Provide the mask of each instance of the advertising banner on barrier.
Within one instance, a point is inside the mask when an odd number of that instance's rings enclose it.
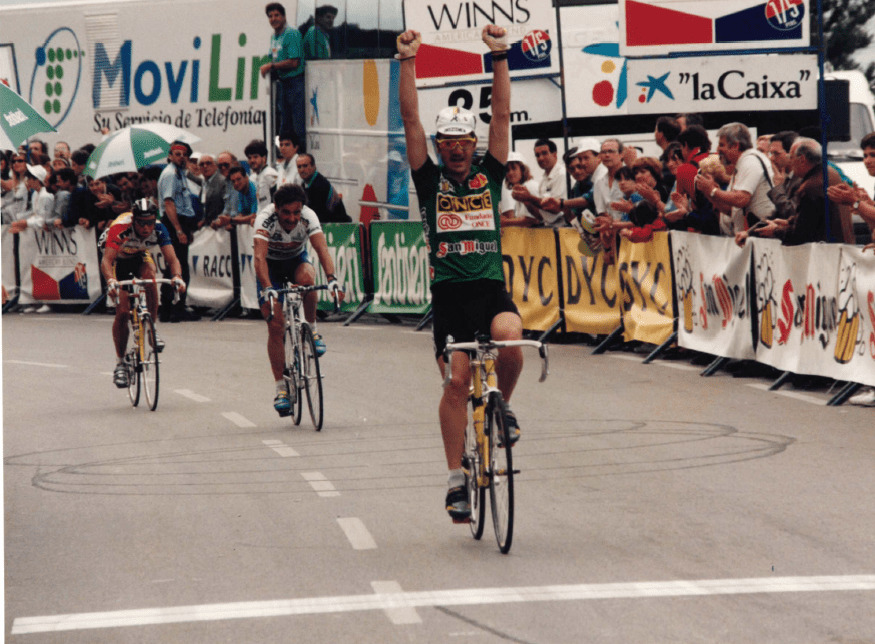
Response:
[[[609,334],[621,325],[620,293],[617,268],[616,264],[605,265],[602,253],[598,254],[594,257],[588,257],[580,248],[582,242],[578,233],[571,229],[561,229],[556,231],[558,236],[564,293],[566,331],[576,333]]]
[[[0,266],[0,275],[2,275],[2,285],[5,290],[8,297],[12,297],[16,295],[18,291],[17,280],[15,269],[15,259],[14,242],[15,236],[9,232],[9,225],[3,225],[0,229],[0,243],[2,243],[2,248],[0,248],[0,258],[2,258],[2,266]]]
[[[345,290],[345,296],[340,311],[348,312],[355,311],[364,299],[365,293],[364,268],[362,262],[362,225],[354,223],[328,223],[323,226],[329,253],[334,264],[336,277]],[[316,284],[327,284],[326,274],[312,246],[308,246],[308,253],[311,261],[316,269]],[[318,309],[330,312],[334,310],[334,302],[327,291],[318,291]]]
[[[508,228],[503,230],[501,239],[506,287],[510,293],[522,317],[524,330],[546,331],[559,320],[560,304],[560,292],[558,279],[560,268],[556,252],[555,233],[553,229],[538,229]]]
[[[671,261],[669,249],[669,233],[657,232],[649,243],[633,243],[623,239],[618,255],[618,270],[619,282],[623,295],[622,301],[624,334],[625,341],[636,340],[660,345],[669,338],[673,331],[675,314],[672,297],[673,286]]]
[[[374,298],[367,312],[372,313],[409,314],[421,314],[427,311],[431,301],[429,260],[426,242],[422,224],[418,222],[373,221],[370,228],[374,289]]]
[[[682,347],[715,355],[737,359],[753,359],[752,328],[750,291],[751,275],[751,244],[740,249],[731,238],[672,231],[670,235],[674,264],[676,297],[678,309],[678,343]]]
[[[212,308],[221,308],[230,304],[233,298],[233,276],[232,263],[235,259],[231,253],[231,232],[224,229],[214,230],[208,226],[195,233],[189,249],[190,279],[187,289],[187,301],[190,305]]]
[[[258,304],[256,282],[253,260],[254,229],[250,226],[235,226],[238,244],[238,258],[240,269],[240,278],[241,282],[240,289],[241,307],[245,309],[257,310],[260,308]]]
[[[875,385],[875,361],[868,343],[872,333],[872,318],[866,316],[875,316],[875,307],[872,303],[875,263],[850,246],[811,244],[793,247],[785,247],[756,240],[753,246],[755,271],[757,318],[760,328],[756,350],[756,360],[784,371],[826,376],[836,379]]]
[[[29,229],[19,234],[19,250],[21,293],[20,304],[30,304],[36,301],[73,304],[83,304],[97,298],[101,292],[101,285],[95,231],[81,226],[69,228],[45,230],[41,229]]]

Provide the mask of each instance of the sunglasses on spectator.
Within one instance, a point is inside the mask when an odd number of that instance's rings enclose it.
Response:
[[[443,139],[437,139],[437,146],[441,151],[451,150],[458,146],[461,150],[467,150],[472,148],[475,146],[477,139],[470,137],[463,137],[465,138]]]
[[[221,169],[225,169],[230,168],[230,164],[226,163],[221,163],[217,164],[217,167]]]
[[[22,162],[23,163],[27,161],[23,158],[13,158],[12,161],[14,163]]]

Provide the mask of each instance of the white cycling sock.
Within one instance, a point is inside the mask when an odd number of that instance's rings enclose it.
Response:
[[[462,469],[455,469],[449,471],[448,482],[448,489],[465,486],[466,481],[465,479],[465,475]]]
[[[286,383],[284,379],[281,379],[276,381],[276,392],[278,393],[287,391],[287,388]]]

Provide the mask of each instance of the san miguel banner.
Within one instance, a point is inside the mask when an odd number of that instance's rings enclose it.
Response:
[[[428,251],[422,224],[418,222],[373,221],[370,227],[374,298],[367,311],[371,313],[402,314],[421,314],[427,311],[431,301]]]
[[[784,371],[818,375],[875,386],[875,260],[854,247],[835,244],[809,244],[789,248],[768,240],[756,240],[752,251],[754,256],[757,317],[760,331],[756,337],[756,360]]]
[[[556,231],[558,235],[564,292],[565,327],[567,332],[606,335],[618,328],[621,322],[621,307],[622,295],[620,291],[616,264],[605,265],[602,252],[593,257],[588,256],[581,248],[582,241],[578,233],[571,229],[560,229]]]
[[[707,52],[747,49],[783,49],[808,47],[812,6],[811,0],[620,0],[620,52],[626,56],[663,56],[679,52]]]
[[[561,269],[556,253],[555,231],[551,229],[530,229],[509,227],[502,231],[502,249],[506,287],[510,293],[522,317],[524,330],[546,331],[559,320],[560,306],[559,273]]]
[[[422,44],[417,52],[416,71],[417,86],[432,86],[471,81],[485,81],[491,79],[492,66],[491,55],[481,39],[482,28],[489,23],[507,28],[509,49],[508,62],[511,79],[559,74],[558,32],[556,24],[556,14],[551,3],[543,0],[404,0],[405,27],[422,33]]]
[[[221,308],[230,304],[233,298],[233,263],[236,259],[231,254],[231,232],[224,229],[214,230],[208,226],[195,233],[189,248],[190,280],[187,289],[187,300],[191,305],[212,308]]]
[[[19,234],[19,249],[21,298],[19,303],[28,304],[38,301],[66,304],[82,304],[97,298],[101,293],[101,285],[95,231],[81,226],[70,228],[28,229]]]
[[[673,282],[668,232],[657,232],[650,243],[632,243],[623,239],[617,258],[619,283],[623,293],[622,299],[624,338],[628,341],[635,340],[660,345],[667,340],[673,332],[675,314],[672,299]]]
[[[675,274],[674,279],[678,309],[678,343],[682,347],[719,356],[737,359],[754,359],[752,316],[750,287],[751,281],[751,243],[740,249],[731,238],[672,231],[671,238]],[[772,316],[772,308],[767,315]]]
[[[323,231],[325,235],[329,254],[334,264],[336,277],[345,290],[345,296],[340,310],[347,312],[354,311],[365,298],[365,288],[364,267],[362,261],[362,225],[355,223],[323,223]],[[327,284],[326,274],[312,246],[308,246],[308,253],[317,273],[316,284]],[[334,301],[326,291],[319,291],[318,308],[325,311],[334,311]]]

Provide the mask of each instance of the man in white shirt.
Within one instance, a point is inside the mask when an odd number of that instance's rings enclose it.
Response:
[[[303,184],[297,169],[297,157],[300,147],[300,142],[293,131],[282,132],[278,137],[278,141],[280,156],[276,168],[278,175],[276,184],[278,188],[287,183]]]
[[[535,142],[534,151],[537,163],[544,172],[538,186],[539,195],[533,195],[527,190],[514,190],[514,198],[524,203],[533,217],[543,222],[546,227],[560,228],[569,226],[562,212],[551,212],[540,207],[546,200],[563,202],[567,197],[566,168],[564,163],[559,162],[556,144],[552,140],[540,139]]]
[[[605,139],[601,144],[600,153],[601,162],[606,171],[601,177],[594,181],[593,190],[593,198],[596,209],[596,215],[600,217],[607,216],[614,220],[624,220],[625,213],[611,208],[610,203],[623,200],[624,196],[615,177],[618,170],[624,165],[622,160],[623,144],[617,139]]]
[[[276,189],[278,174],[276,170],[268,166],[268,152],[265,142],[261,140],[253,140],[243,149],[251,169],[249,177],[256,187],[259,212],[271,204],[273,195]]]
[[[697,175],[696,187],[703,192],[721,213],[721,230],[724,234],[733,236],[745,229],[747,225],[769,218],[775,212],[775,206],[769,198],[768,193],[774,183],[772,166],[768,157],[754,148],[749,130],[744,124],[735,122],[724,125],[718,132],[718,155],[726,168],[732,168],[732,178],[727,190],[721,190],[714,180],[706,175]]]

